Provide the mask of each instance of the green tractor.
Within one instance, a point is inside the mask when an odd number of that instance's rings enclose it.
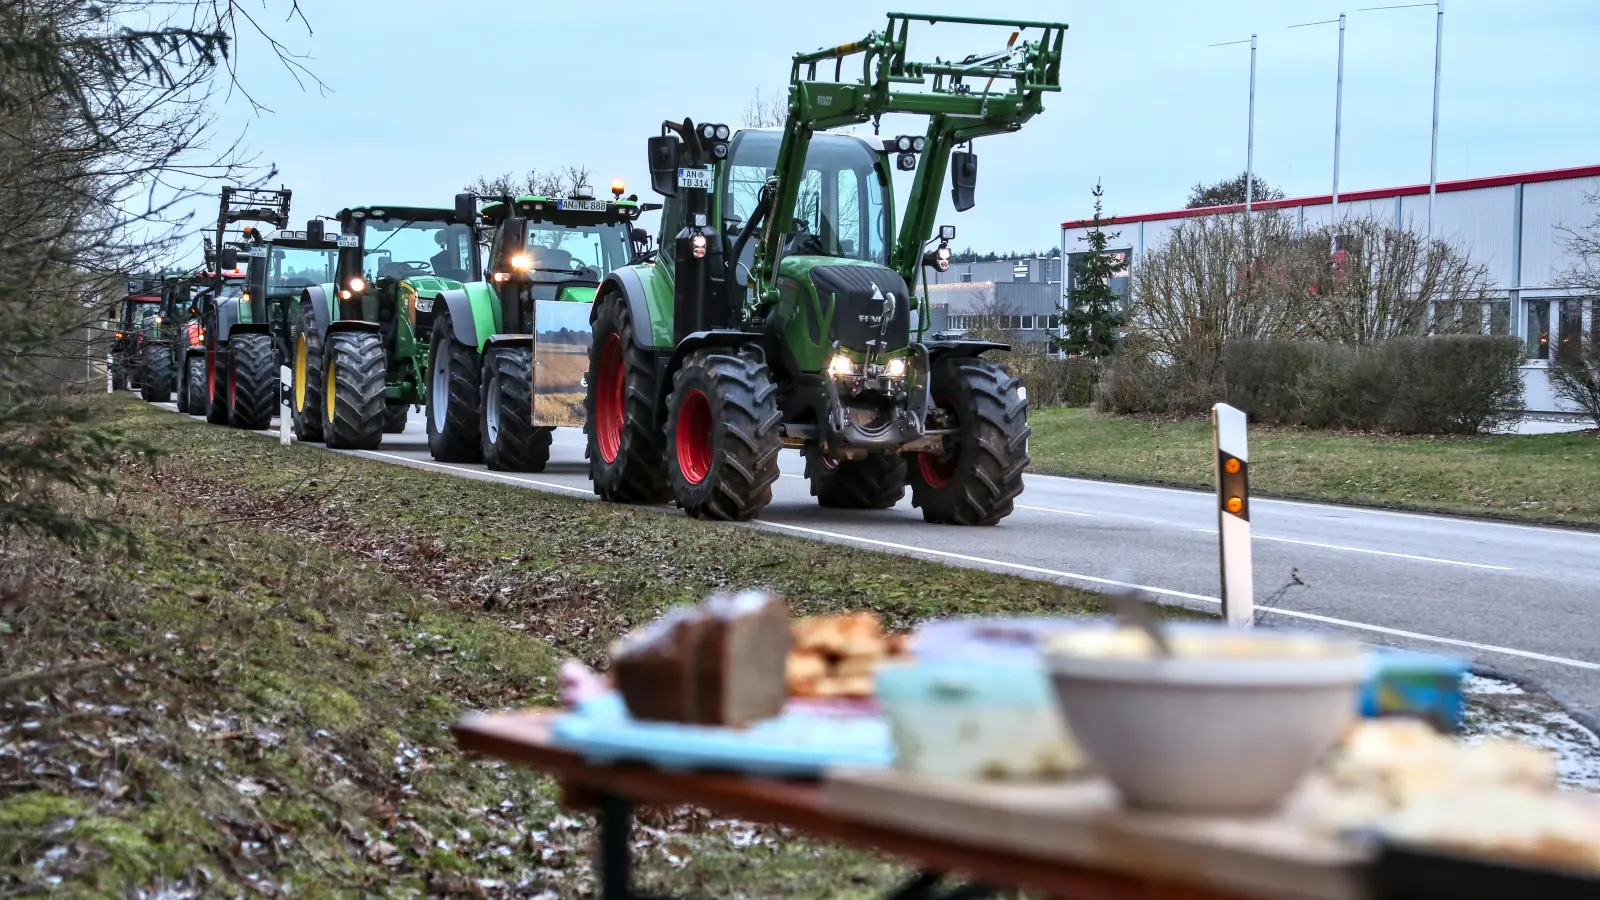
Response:
[[[622,184],[615,182],[612,200],[595,199],[586,187],[575,188],[568,197],[523,196],[498,198],[484,204],[479,216],[492,233],[485,280],[444,291],[437,301],[417,299],[418,331],[428,335],[427,428],[431,456],[446,462],[483,462],[493,470],[541,472],[548,461],[553,427],[582,425],[583,376],[587,363],[590,312],[596,289],[607,274],[631,261],[630,225],[641,213],[637,198],[622,200]],[[458,218],[469,217],[478,198],[468,194],[457,196]]]
[[[941,226],[932,251],[938,200],[948,165],[956,211],[973,206],[977,164],[971,140],[1016,131],[1042,109],[1042,93],[1058,90],[1064,32],[1062,24],[892,13],[886,30],[845,45],[794,56],[787,122],[781,131],[732,131],[725,125],[665,122],[647,147],[653,189],[664,196],[659,259],[614,271],[602,284],[594,304],[585,425],[594,491],[605,500],[647,503],[673,500],[693,517],[728,520],[753,519],[769,503],[783,444],[801,446],[812,492],[825,507],[891,508],[909,487],[927,522],[990,526],[1011,513],[1029,458],[1026,401],[1017,379],[984,354],[1009,347],[983,341],[924,341],[926,302],[910,289],[923,267],[947,268],[953,227]],[[905,56],[911,23],[1003,26],[1014,31],[1005,49],[951,61],[915,62]],[[871,141],[824,130],[873,122],[891,113],[927,116],[926,133]],[[916,170],[897,235],[890,172]],[[861,78],[841,78],[847,58],[862,56]],[[832,61],[833,80],[818,80],[817,66]]]
[[[337,235],[325,231],[321,219],[312,219],[304,230],[281,229],[269,236],[251,233],[244,288],[230,332],[229,350],[242,363],[227,370],[236,374],[230,396],[230,422],[239,427],[266,428],[279,406],[279,369],[295,360],[299,303],[307,289],[333,282],[337,264]],[[270,386],[257,387],[270,371]]]
[[[333,449],[371,449],[378,446],[384,433],[402,433],[410,406],[425,401],[430,311],[441,295],[478,278],[480,254],[474,230],[475,216],[459,216],[454,209],[396,206],[364,206],[341,210],[334,281],[305,288],[294,308],[293,405],[296,436],[303,441],[324,441]]]
[[[165,320],[162,309],[161,282],[157,276],[144,275],[128,279],[128,291],[119,303],[117,324],[112,343],[111,377],[114,390],[136,388],[147,402],[165,402],[170,394],[172,374],[170,349],[164,344]]]

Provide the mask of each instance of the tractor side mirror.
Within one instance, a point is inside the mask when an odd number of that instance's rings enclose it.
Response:
[[[680,141],[672,134],[648,138],[648,160],[652,189],[663,196],[674,196],[676,192],[676,182]]]
[[[951,195],[953,204],[957,212],[963,212],[975,206],[975,189],[977,178],[977,158],[975,153],[966,151],[956,151],[951,154]]]
[[[306,228],[307,240],[314,244],[320,244],[324,239],[324,224],[322,219],[313,219],[307,221]]]
[[[463,224],[473,224],[477,216],[476,197],[471,193],[461,193],[455,195],[454,212],[456,220]]]
[[[238,253],[236,248],[230,247],[225,247],[219,251],[219,270],[231,270],[238,267]]]
[[[649,232],[642,228],[636,227],[631,230],[630,235],[631,241],[637,244],[644,244],[648,242],[650,238]]]

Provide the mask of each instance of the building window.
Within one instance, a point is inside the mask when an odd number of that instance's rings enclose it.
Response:
[[[1488,326],[1488,334],[1502,336],[1511,334],[1511,305],[1509,301],[1492,301],[1487,304]]]
[[[1556,354],[1559,358],[1575,357],[1580,352],[1583,330],[1582,326],[1583,300],[1577,299],[1567,299],[1559,301],[1559,333]]]
[[[1550,302],[1546,300],[1526,300],[1526,329],[1529,359],[1548,360],[1550,356]]]
[[[1060,328],[1060,319],[1059,315],[1052,315],[1048,317],[1049,329],[1054,331]]]
[[[1030,315],[1021,316],[1021,330],[1033,330],[1034,326],[1034,317]]]
[[[972,280],[972,273],[969,271],[959,273],[959,279],[960,283],[970,283]]]

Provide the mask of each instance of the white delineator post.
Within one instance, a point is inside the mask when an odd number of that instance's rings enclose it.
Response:
[[[291,413],[289,403],[290,392],[292,391],[292,376],[290,368],[286,366],[280,366],[280,389],[279,432],[280,444],[286,446],[292,443],[290,428]]]
[[[108,394],[114,393],[114,378],[113,374],[114,358],[111,354],[106,357],[106,385]]]
[[[1225,621],[1231,627],[1251,627],[1254,618],[1251,537],[1249,514],[1248,467],[1246,414],[1230,405],[1218,403],[1213,408],[1222,609]]]

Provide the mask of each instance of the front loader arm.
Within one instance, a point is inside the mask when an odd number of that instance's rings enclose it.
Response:
[[[783,235],[793,221],[811,137],[819,130],[875,122],[887,112],[928,116],[929,120],[923,152],[890,262],[909,284],[914,283],[924,244],[931,234],[951,150],[978,137],[1015,131],[1042,109],[1042,93],[1059,91],[1065,25],[1060,23],[889,13],[886,31],[834,47],[794,55],[788,112],[775,170],[776,192],[761,238],[751,276],[759,289],[757,305],[776,302],[775,276]],[[960,61],[913,62],[906,58],[909,24],[914,21],[931,25],[942,23],[1015,28],[1004,51],[986,56],[972,55]],[[863,56],[859,80],[843,80],[844,60],[857,55]],[[1032,28],[1042,32],[1039,38],[1014,49],[1018,35]],[[818,80],[818,64],[833,60],[833,80]],[[996,81],[1009,82],[1009,89],[992,91]],[[894,85],[918,86],[924,91],[896,90]],[[967,80],[984,80],[981,91]]]

